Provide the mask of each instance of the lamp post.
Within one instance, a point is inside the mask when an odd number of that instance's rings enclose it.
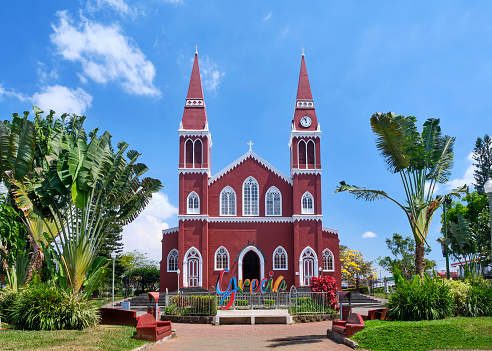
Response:
[[[180,273],[180,269],[178,268],[176,272],[177,272],[178,284],[178,292],[179,294],[179,290],[180,278],[179,280]]]
[[[114,250],[111,254],[112,262],[113,260],[112,278],[112,308],[114,308],[114,289],[115,271],[115,265],[116,253]]]
[[[320,267],[318,268],[319,272],[319,278],[321,278],[322,271],[322,267]]]
[[[492,247],[492,179],[489,179],[484,185],[484,189],[488,199],[489,203],[490,219],[491,239],[491,249]]]
[[[448,238],[447,234],[447,230],[446,211],[446,205],[450,205],[451,203],[451,199],[448,197],[446,197],[443,203],[443,208],[444,216],[443,214],[444,220],[444,235],[446,239]],[[446,276],[449,281],[450,278],[449,259],[449,251],[447,247],[445,249],[446,269]]]

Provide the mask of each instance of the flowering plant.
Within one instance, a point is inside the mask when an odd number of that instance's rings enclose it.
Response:
[[[311,282],[311,291],[316,292],[327,292],[326,297],[325,304],[338,311],[339,307],[337,297],[337,284],[336,279],[330,276],[325,276],[320,278],[316,277],[312,277]]]

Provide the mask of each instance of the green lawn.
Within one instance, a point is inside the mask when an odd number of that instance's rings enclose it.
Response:
[[[411,322],[383,321],[376,320],[372,321],[365,321],[366,328],[351,338],[360,344],[360,348],[376,351],[405,350],[420,351],[438,349],[483,349],[488,350],[492,349],[492,318],[488,317],[467,318],[463,317],[456,317],[443,320]]]
[[[138,340],[132,338],[135,331],[135,327],[100,325],[93,328],[88,328],[82,331],[69,331],[65,330],[57,331],[33,331],[11,330],[0,330],[0,349],[5,351],[9,350],[56,350],[58,351],[89,350],[93,351],[106,350],[110,351],[131,350],[146,343],[146,341]],[[7,327],[4,323],[2,326]]]
[[[112,297],[107,297],[101,298],[101,297],[99,298],[95,298],[90,301],[92,301],[99,307],[100,307],[111,302],[112,302]],[[115,303],[119,300],[125,299],[126,297],[122,295],[115,295]]]

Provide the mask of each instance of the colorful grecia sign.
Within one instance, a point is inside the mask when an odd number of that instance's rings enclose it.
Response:
[[[221,290],[222,279],[225,273],[229,272],[228,268],[221,271],[221,272],[218,278],[216,288],[217,293],[222,297],[220,304],[221,308],[225,310],[232,306],[236,297],[236,291],[244,295],[243,291],[249,287],[249,291],[253,294],[272,292],[276,292],[282,290],[286,290],[286,283],[283,276],[279,276],[273,284],[273,272],[269,272],[269,278],[264,278],[260,281],[256,279],[251,280],[247,278],[244,282],[241,280],[237,283],[236,277],[232,277],[227,289],[224,291]],[[230,296],[230,300],[226,306],[223,306],[224,299]]]

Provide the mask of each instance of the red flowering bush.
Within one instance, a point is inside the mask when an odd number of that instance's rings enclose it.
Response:
[[[325,299],[325,304],[338,311],[339,307],[337,297],[337,284],[336,279],[330,276],[325,276],[321,278],[316,277],[312,277],[311,282],[311,291],[316,292],[326,292]]]

